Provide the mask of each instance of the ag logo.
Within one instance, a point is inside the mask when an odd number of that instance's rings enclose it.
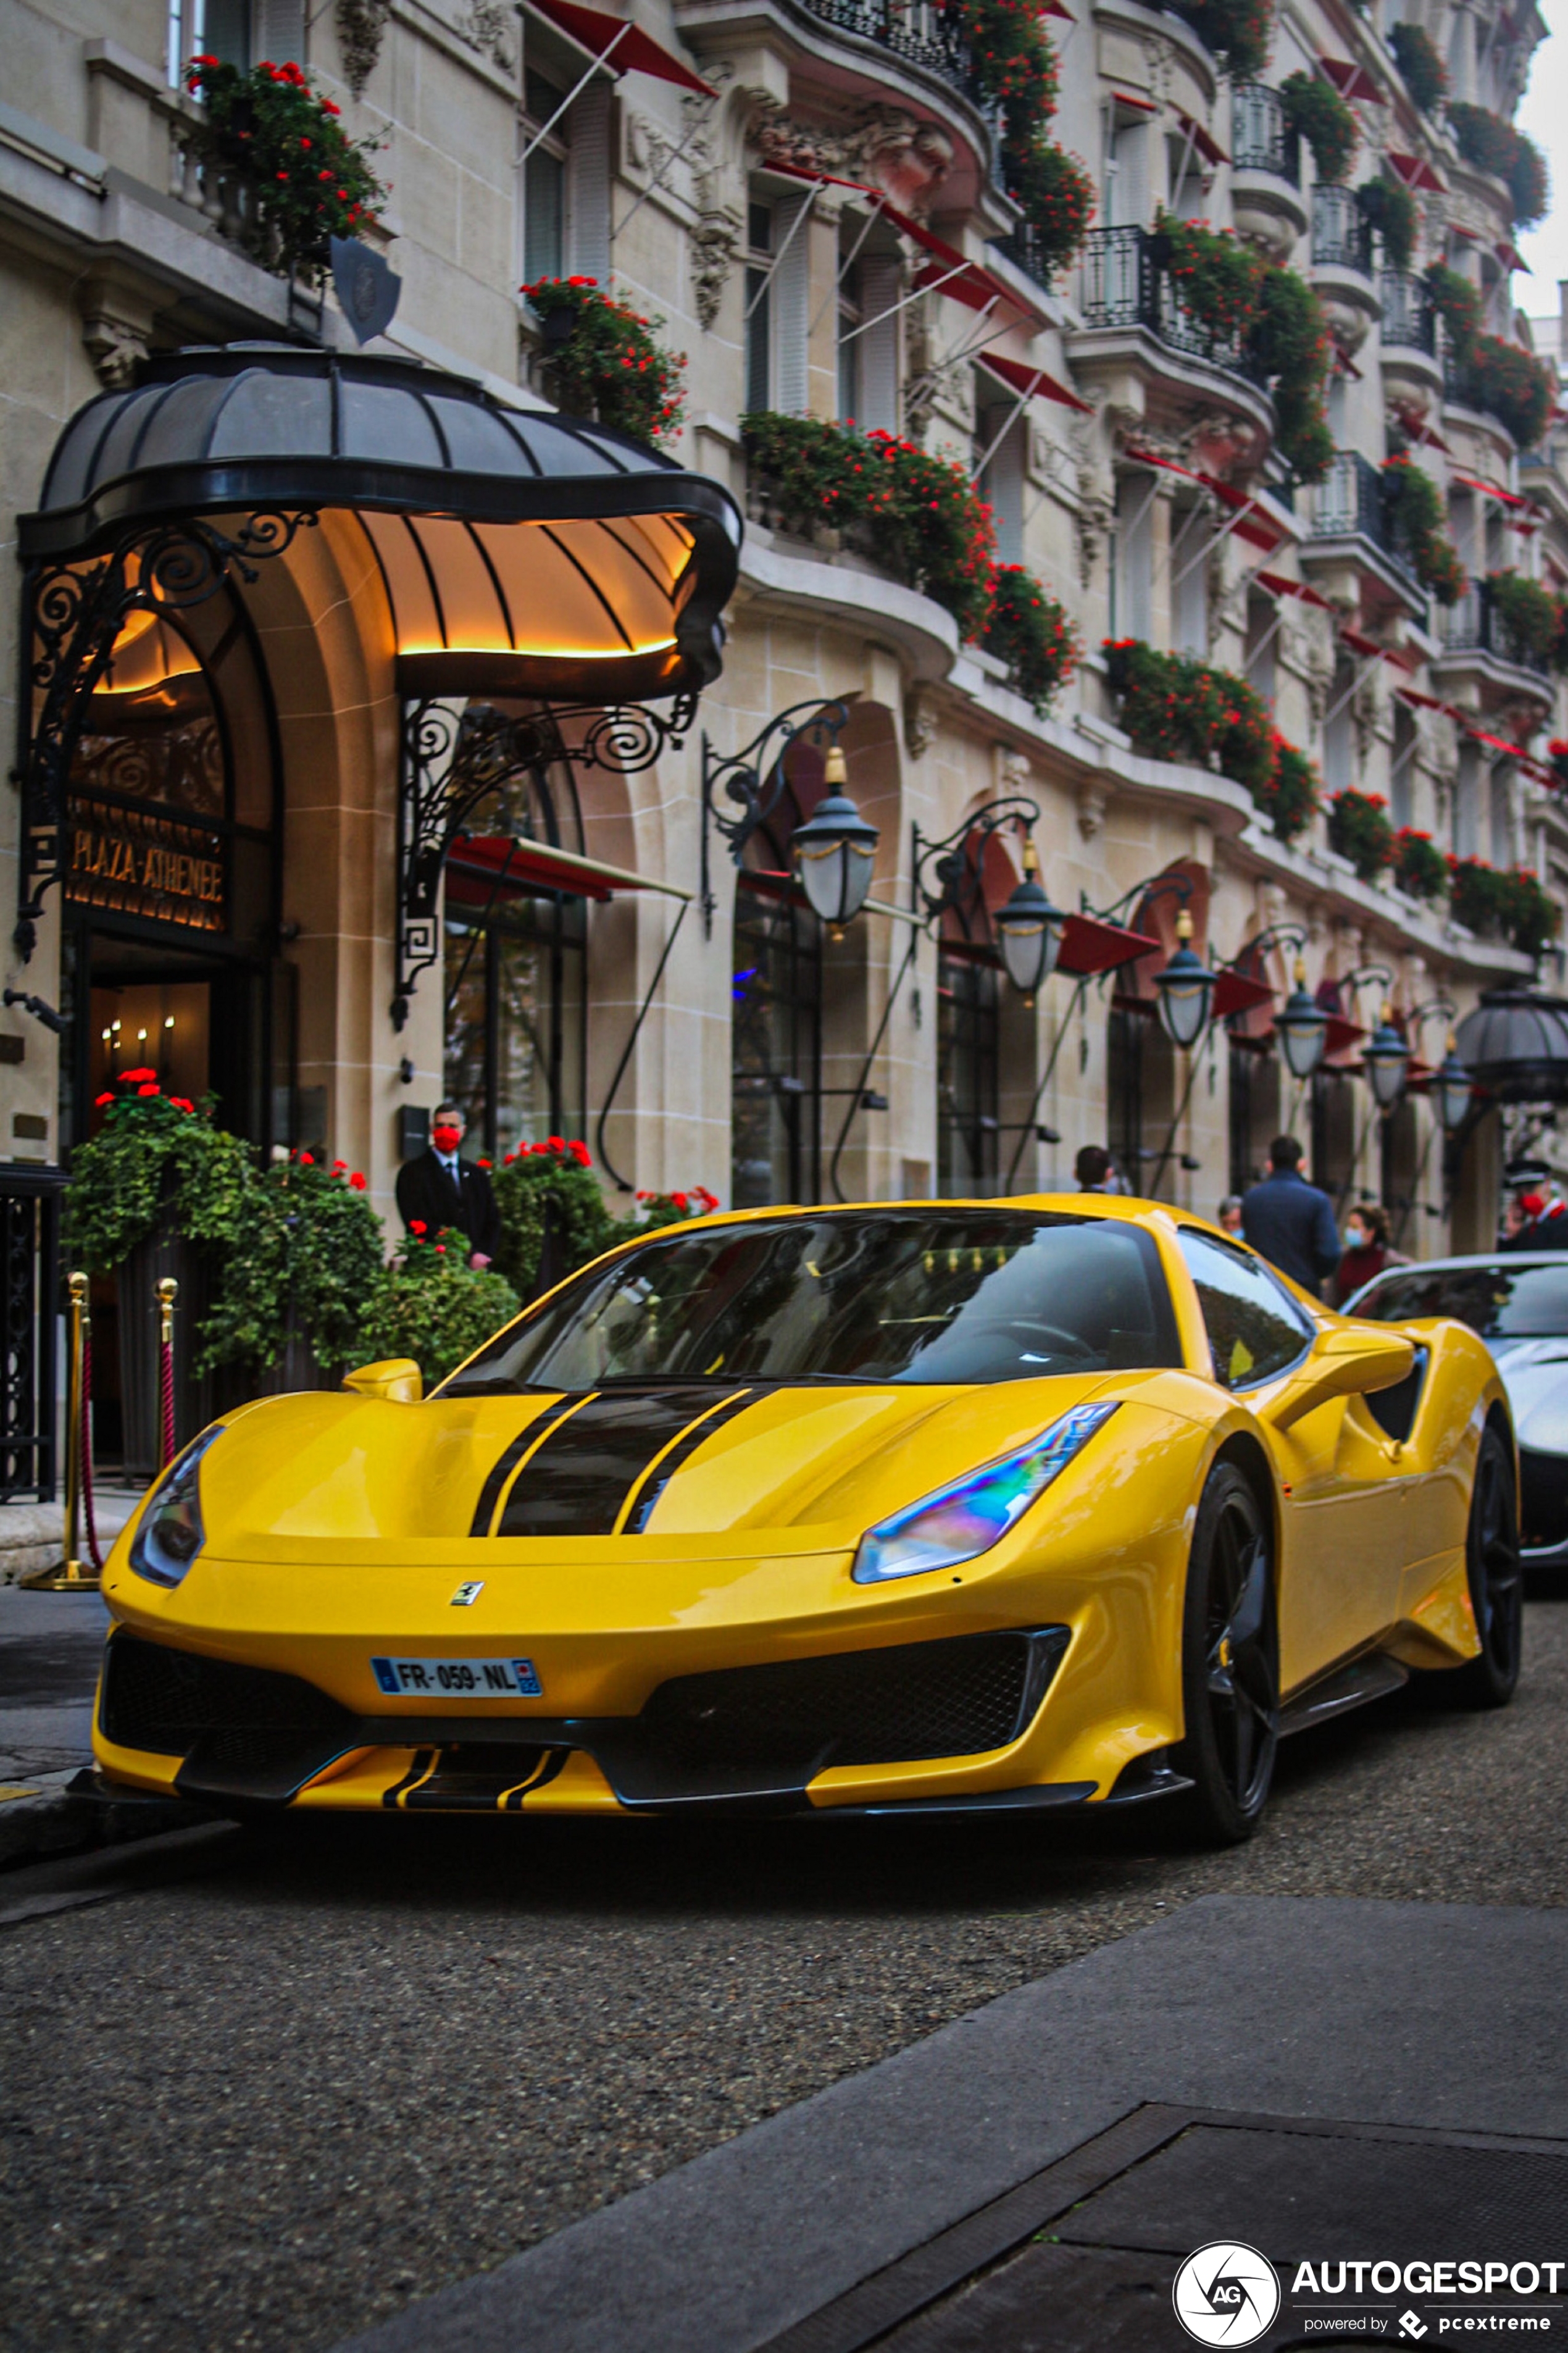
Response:
[[[1271,2263],[1254,2249],[1236,2242],[1216,2242],[1197,2250],[1182,2263],[1173,2284],[1173,2302],[1176,2316],[1189,2337],[1205,2347],[1247,2347],[1264,2336],[1277,2317],[1280,2302],[1279,2280]]]

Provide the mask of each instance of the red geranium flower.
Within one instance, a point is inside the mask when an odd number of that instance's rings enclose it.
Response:
[[[154,1097],[160,1093],[160,1090],[156,1083],[142,1084],[137,1091],[139,1098]]]
[[[188,1099],[172,1097],[168,1099],[174,1107],[185,1113],[194,1114],[195,1107],[193,1103]]]
[[[125,1084],[136,1084],[156,1079],[156,1071],[149,1068],[139,1068],[123,1071],[120,1075],[120,1082]]]
[[[105,1092],[95,1098],[94,1107],[100,1107],[116,1100],[111,1092]]]
[[[353,1172],[350,1176],[348,1181],[352,1188],[362,1191],[366,1188],[366,1179],[363,1173]]]
[[[417,1237],[423,1237],[427,1230],[426,1223],[420,1220],[409,1220],[409,1232]]]

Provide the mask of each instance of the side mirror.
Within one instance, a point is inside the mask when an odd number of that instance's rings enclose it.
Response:
[[[361,1395],[403,1404],[420,1402],[423,1395],[423,1380],[419,1366],[412,1359],[393,1359],[377,1362],[357,1369],[343,1377],[342,1388]]]
[[[1416,1356],[1414,1343],[1394,1333],[1372,1324],[1354,1324],[1325,1332],[1318,1340],[1308,1358],[1272,1405],[1265,1409],[1265,1417],[1281,1430],[1289,1428],[1326,1401],[1342,1396],[1373,1394],[1394,1386],[1411,1372]]]

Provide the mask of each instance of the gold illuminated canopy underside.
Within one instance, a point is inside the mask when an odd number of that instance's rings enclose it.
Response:
[[[554,521],[491,522],[363,511],[359,518],[376,552],[392,611],[399,685],[407,693],[581,692],[597,679],[605,695],[621,700],[667,691],[679,676],[678,622],[695,584],[694,535],[683,519],[668,513]]]

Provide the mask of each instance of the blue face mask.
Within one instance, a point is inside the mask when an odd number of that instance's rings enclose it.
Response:
[[[1342,1233],[1342,1242],[1346,1250],[1358,1251],[1369,1246],[1370,1238],[1359,1226],[1347,1225]]]

